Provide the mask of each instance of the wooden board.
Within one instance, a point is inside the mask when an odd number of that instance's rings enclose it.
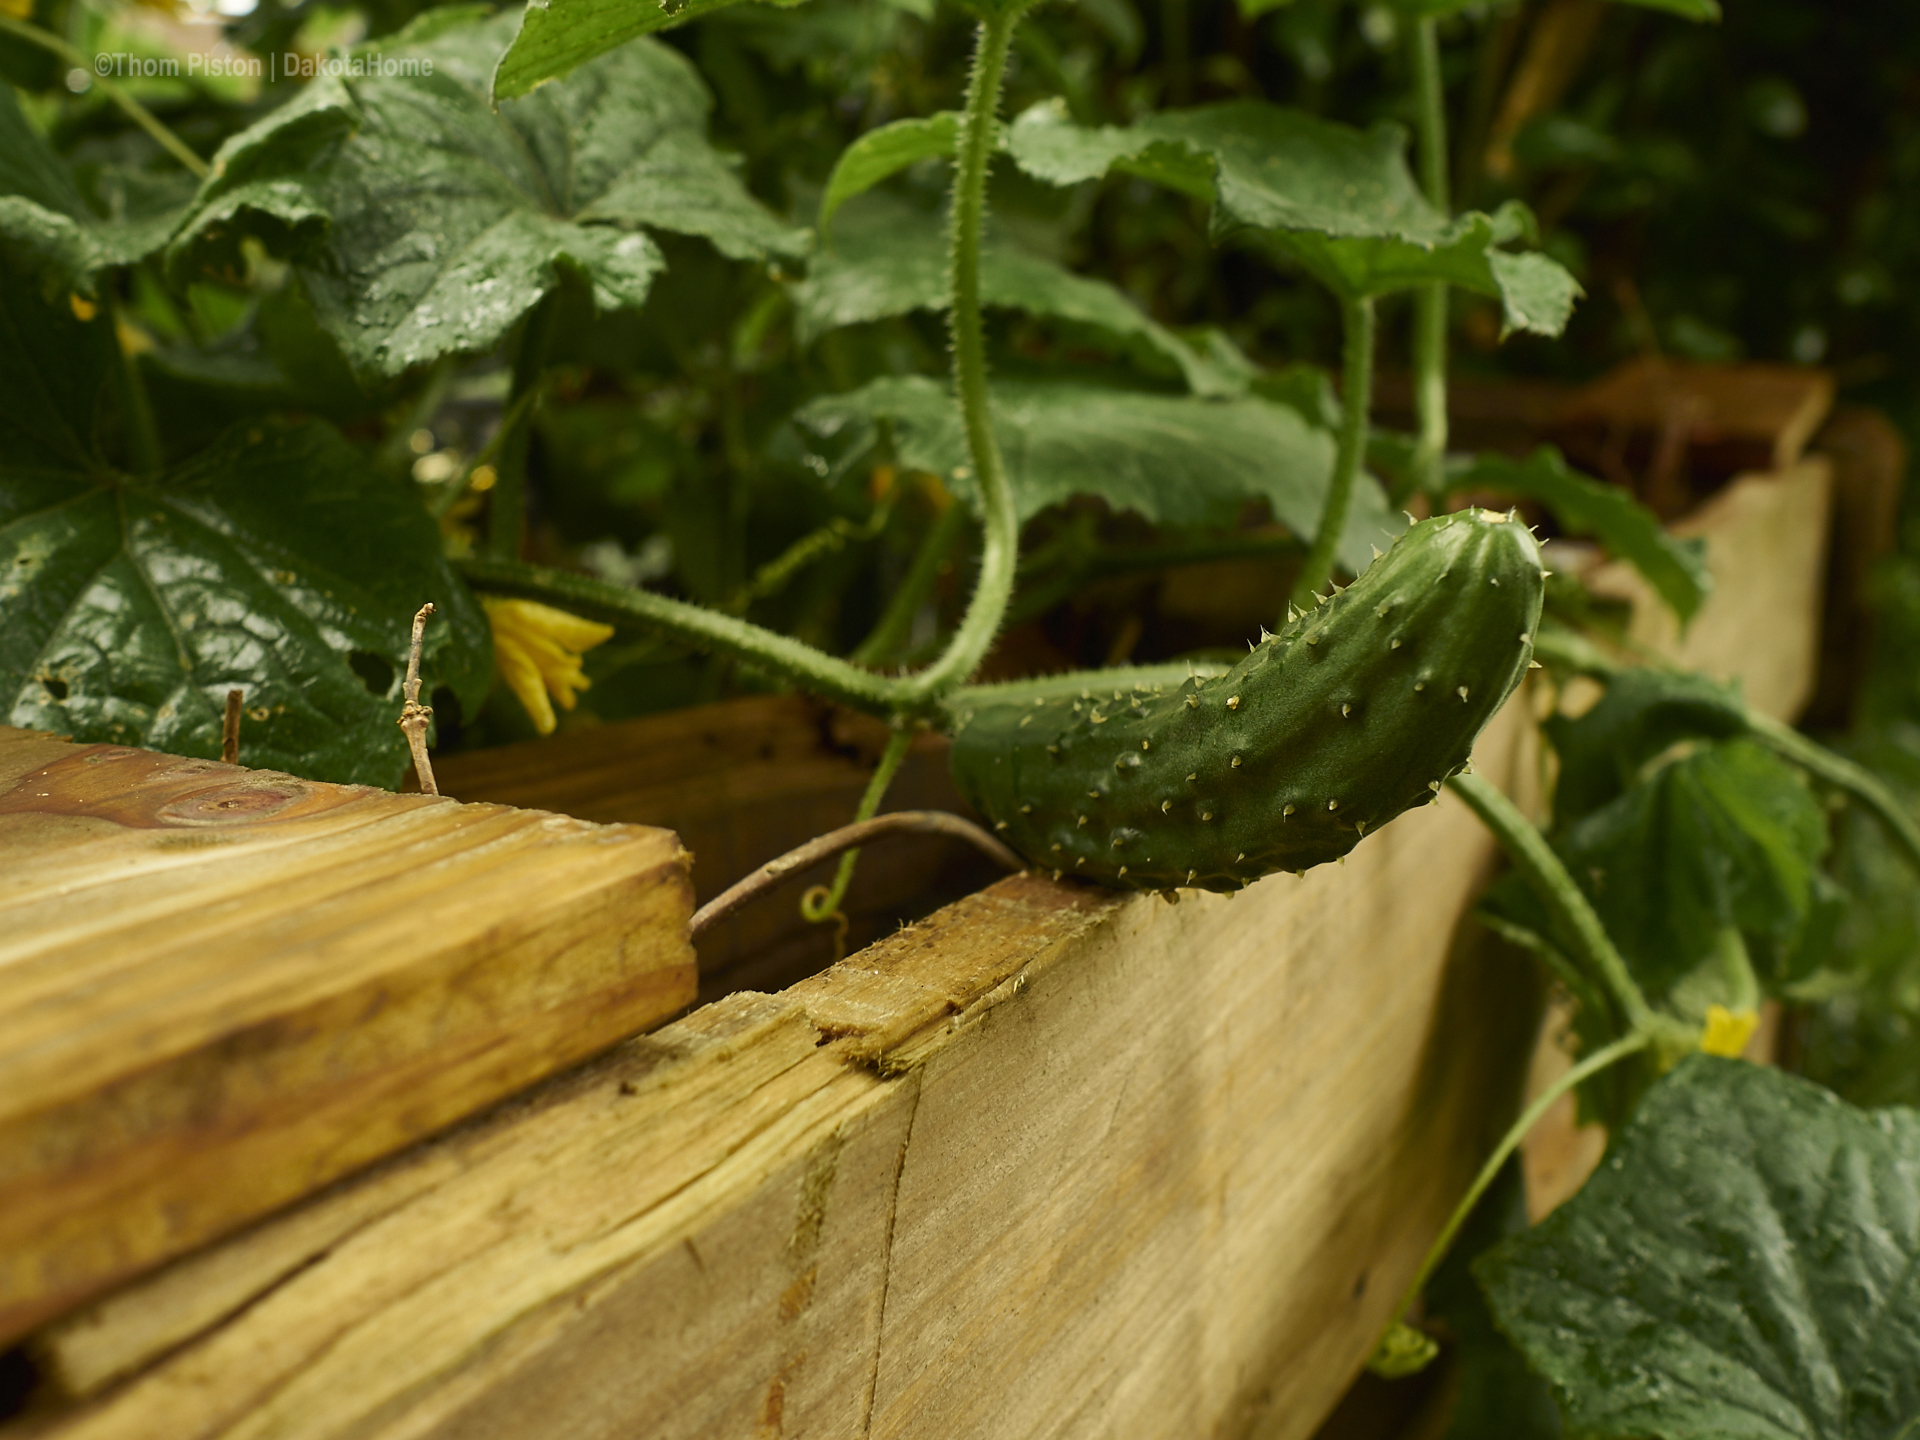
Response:
[[[41,1363],[75,1387],[145,1364],[145,1372],[74,1409],[47,1412],[3,1432],[85,1436],[753,1436],[1306,1435],[1345,1385],[1430,1235],[1514,1103],[1538,998],[1524,965],[1458,938],[1461,914],[1493,853],[1465,807],[1442,801],[1366,839],[1346,865],[1269,879],[1234,898],[1192,895],[1175,906],[1013,876],[774,998],[735,994],[238,1239],[179,1265],[36,1337]],[[1516,703],[1484,742],[1477,765],[1524,790],[1538,769],[1527,717]]]
[[[203,761],[0,728],[0,1339],[292,1200],[671,1015],[693,995],[686,858],[672,833],[302,780]]]

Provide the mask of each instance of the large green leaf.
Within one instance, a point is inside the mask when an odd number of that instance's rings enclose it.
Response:
[[[326,779],[395,785],[405,770],[406,746],[396,724],[413,611],[428,599],[439,608],[428,637],[427,684],[451,688],[471,714],[490,681],[490,645],[485,618],[443,559],[437,529],[404,485],[377,477],[336,431],[321,423],[243,423],[195,458],[155,476],[133,479],[104,464],[94,438],[101,389],[112,363],[113,332],[104,318],[84,325],[13,275],[0,274],[0,383],[10,400],[0,411],[0,716],[7,723],[189,754],[218,755],[225,691],[240,687],[247,698],[241,753],[246,763]]]
[[[1333,464],[1333,438],[1286,407],[1251,396],[1222,401],[1088,386],[1005,381],[991,387],[995,428],[1021,519],[1076,495],[1095,495],[1155,522],[1196,526],[1231,526],[1248,500],[1266,499],[1275,517],[1305,538],[1313,536]],[[946,385],[926,377],[884,377],[848,394],[817,399],[798,412],[800,422],[819,435],[839,438],[888,421],[901,463],[938,474],[977,507],[968,451],[957,408]],[[1378,484],[1363,475],[1341,547],[1341,562],[1357,574],[1367,564],[1372,550],[1405,527],[1389,510]]]
[[[522,96],[637,37],[685,23],[733,5],[739,0],[528,0],[518,30],[491,76],[491,95],[497,101]],[[800,4],[803,0],[767,0],[782,7]]]
[[[294,102],[225,144],[173,254],[178,264],[222,265],[240,233],[255,232],[294,254],[319,317],[357,369],[391,375],[440,355],[489,348],[569,270],[584,277],[602,307],[640,306],[664,260],[645,227],[701,236],[735,259],[802,251],[806,233],[788,228],[750,196],[703,132],[711,98],[689,62],[657,41],[634,41],[535,95],[490,108],[485,78],[518,17],[507,15],[406,36],[380,52],[384,67],[429,64],[431,74],[320,78]]]
[[[1053,184],[1074,184],[1117,169],[1212,200],[1215,235],[1251,232],[1341,293],[1369,297],[1441,279],[1503,300],[1507,328],[1555,336],[1563,329],[1580,287],[1561,266],[1544,256],[1515,254],[1496,248],[1531,234],[1531,216],[1515,202],[1491,216],[1473,212],[1448,221],[1425,199],[1405,166],[1405,132],[1387,123],[1362,131],[1254,100],[1148,115],[1128,128],[1072,126],[1057,106],[1034,106],[1012,125],[1006,147],[1022,169]]]
[[[797,333],[803,344],[831,328],[881,319],[918,309],[945,310],[948,290],[948,246],[939,218],[883,196],[868,196],[846,212],[829,245],[813,259],[808,278],[793,287]],[[1132,300],[1106,282],[1073,274],[1060,265],[1002,242],[984,246],[979,277],[983,303],[1100,329],[1125,342],[1138,342],[1178,370],[1194,393],[1211,396],[1244,394],[1248,376],[1194,349],[1143,312]]]
[[[1904,1109],[1861,1112],[1807,1081],[1737,1061],[1694,1055],[1651,1089],[1587,1187],[1535,1229],[1502,1243],[1475,1266],[1501,1326],[1554,1385],[1572,1434],[1661,1440],[1909,1440],[1920,1431],[1920,1113]]]
[[[1636,567],[1683,623],[1691,619],[1712,587],[1701,542],[1676,539],[1663,528],[1656,517],[1625,490],[1590,479],[1571,470],[1556,447],[1543,446],[1521,461],[1493,454],[1479,456],[1469,465],[1449,472],[1445,486],[1450,493],[1492,491],[1500,495],[1535,500],[1550,510],[1566,533],[1594,537],[1612,554]]]
[[[13,87],[0,82],[0,252],[13,264],[38,273],[52,288],[94,293],[96,273],[104,267],[132,263],[163,247],[178,224],[185,207],[172,203],[138,203],[116,215],[100,215],[85,201],[68,170],[22,113]]]

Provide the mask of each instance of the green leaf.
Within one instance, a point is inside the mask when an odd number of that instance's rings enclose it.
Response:
[[[1605,695],[1579,718],[1554,715],[1543,726],[1560,762],[1554,797],[1555,824],[1562,829],[1624,794],[1646,765],[1678,742],[1696,739],[1730,739],[1746,733],[1749,724],[1745,703],[1735,691],[1700,674],[1643,667],[1619,671],[1610,679]]]
[[[739,0],[543,0],[529,0],[519,27],[491,75],[491,96],[496,102],[523,96],[635,38],[688,22],[733,5]],[[786,9],[803,0],[767,0]]]
[[[818,225],[822,237],[828,234],[832,218],[842,204],[915,163],[928,158],[951,158],[957,141],[960,113],[948,111],[923,118],[902,119],[864,133],[842,152],[831,173],[821,203]]]
[[[172,203],[139,205],[116,217],[101,217],[87,204],[65,166],[23,114],[13,87],[0,82],[0,250],[14,264],[39,274],[50,288],[95,294],[97,273],[103,268],[133,263],[161,249],[177,227],[185,207]]]
[[[1567,533],[1594,537],[1612,554],[1637,568],[1683,624],[1694,616],[1713,584],[1700,543],[1671,537],[1655,516],[1621,487],[1606,485],[1570,470],[1557,448],[1544,445],[1522,461],[1496,455],[1478,456],[1468,467],[1448,473],[1445,489],[1452,494],[1491,491],[1504,496],[1536,500],[1547,507]]]
[[[1663,11],[1696,21],[1718,21],[1722,16],[1717,0],[1620,0],[1620,2]],[[1483,3],[1485,0],[1387,0],[1394,8],[1404,13],[1422,17],[1443,18]]]
[[[1824,896],[1815,879],[1828,843],[1825,814],[1800,772],[1750,740],[1707,743],[1666,765],[1556,837],[1556,847],[1650,997],[1660,999],[1707,966],[1703,982],[1714,982],[1730,930],[1737,932],[1753,966],[1775,991],[1794,977],[1794,963],[1810,920]]]
[[[172,256],[177,266],[228,264],[239,235],[257,232],[300,265],[318,317],[357,370],[390,376],[444,354],[489,349],[569,271],[582,275],[601,308],[639,307],[664,261],[645,227],[701,236],[734,259],[802,251],[807,240],[754,201],[703,134],[711,99],[690,62],[658,42],[637,41],[532,96],[490,108],[484,78],[517,17],[506,14],[479,24],[467,23],[379,51],[385,68],[418,63],[432,73],[317,80],[291,104],[225,144]]]
[[[1587,1187],[1538,1227],[1503,1243],[1474,1267],[1501,1326],[1554,1386],[1572,1434],[1666,1440],[1909,1440],[1920,1431],[1920,1113],[1903,1109],[1860,1112],[1806,1081],[1742,1062],[1693,1055],[1651,1090]]]
[[[1216,237],[1248,231],[1343,295],[1374,296],[1441,279],[1503,300],[1506,328],[1554,336],[1563,329],[1580,287],[1562,267],[1544,255],[1514,255],[1494,248],[1529,234],[1532,217],[1514,201],[1492,216],[1473,212],[1448,221],[1422,195],[1405,163],[1405,132],[1387,123],[1362,131],[1261,102],[1241,101],[1149,116],[1126,128],[1083,129],[1067,123],[1058,107],[1036,106],[1023,113],[1010,130],[1007,149],[1024,170],[1053,184],[1073,184],[1119,169],[1212,201]]]
[[[803,344],[838,326],[868,322],[921,309],[944,311],[947,303],[948,244],[936,216],[875,195],[844,216],[831,244],[813,259],[807,279],[793,286],[797,336]],[[1225,396],[1245,393],[1248,377],[1237,368],[1198,351],[1149,316],[1119,290],[1103,281],[1076,275],[1059,265],[1001,242],[985,245],[979,281],[984,304],[1097,328],[1125,342],[1136,341],[1177,369],[1197,395]]]
[[[440,610],[430,629],[427,685],[451,687],[471,715],[484,697],[491,666],[486,619],[442,558],[437,529],[405,486],[378,478],[334,429],[321,423],[243,423],[199,456],[156,476],[134,481],[102,464],[92,437],[96,398],[113,362],[113,332],[104,317],[84,325],[12,276],[0,275],[0,381],[11,399],[0,415],[0,658],[0,715],[10,724],[206,757],[218,755],[225,691],[244,689],[248,714],[241,738],[245,763],[325,779],[395,785],[408,762],[397,720],[413,610],[430,598]]]
[[[995,427],[1021,519],[1076,495],[1095,495],[1157,523],[1231,527],[1247,500],[1266,499],[1275,517],[1304,538],[1313,535],[1333,464],[1334,440],[1289,408],[1253,397],[1218,400],[1070,385],[1005,382],[991,387]],[[926,377],[883,377],[852,393],[813,400],[795,418],[827,438],[888,421],[901,464],[934,472],[977,509],[960,415],[945,384]],[[1342,563],[1358,574],[1378,544],[1405,528],[1388,511],[1383,491],[1363,475],[1341,550]]]

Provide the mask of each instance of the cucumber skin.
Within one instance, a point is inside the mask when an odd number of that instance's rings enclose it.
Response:
[[[1530,667],[1545,579],[1535,538],[1516,517],[1470,509],[1417,523],[1350,587],[1290,622],[1223,675],[1117,689],[1090,673],[1079,688],[1031,687],[995,700],[993,686],[971,690],[953,720],[951,769],[961,791],[1011,847],[1041,868],[1121,888],[1234,890],[1277,870],[1299,871],[1344,856],[1369,831],[1437,795],[1439,783],[1466,763],[1474,740]]]

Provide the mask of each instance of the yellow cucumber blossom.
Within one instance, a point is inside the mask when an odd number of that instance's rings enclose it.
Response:
[[[1730,1058],[1738,1058],[1744,1051],[1758,1024],[1759,1016],[1755,1010],[1748,1008],[1733,1011],[1719,1004],[1710,1004],[1707,1009],[1705,1025],[1699,1046],[1704,1053]]]
[[[520,701],[542,736],[553,733],[557,723],[549,696],[565,710],[573,710],[577,693],[590,687],[582,668],[581,653],[613,636],[614,628],[529,600],[482,597],[493,634],[496,665],[500,675]]]

